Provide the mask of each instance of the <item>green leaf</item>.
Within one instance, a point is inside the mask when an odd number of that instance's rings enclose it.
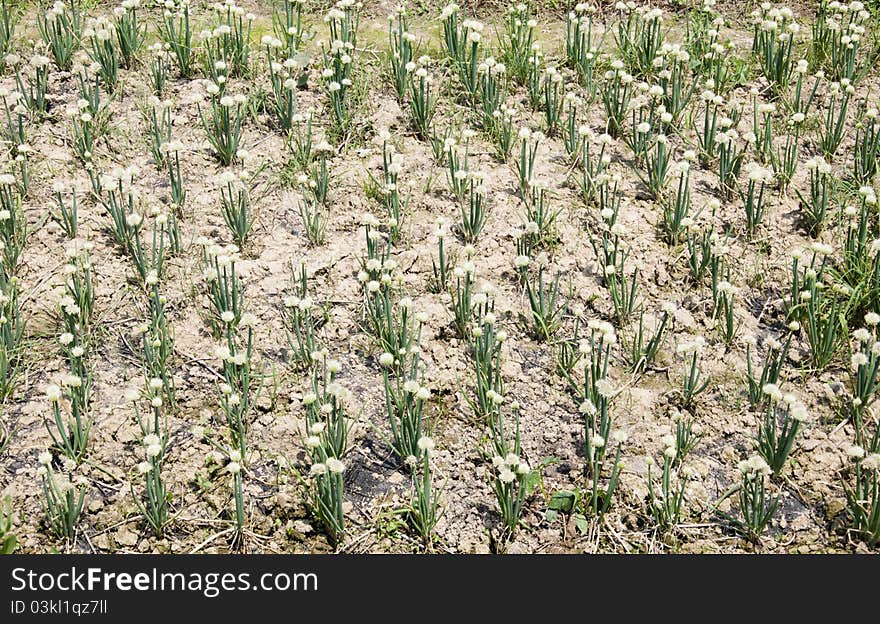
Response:
[[[566,513],[570,513],[575,507],[577,500],[577,495],[575,492],[568,490],[562,490],[552,494],[548,506],[548,510],[551,510]]]
[[[551,465],[558,463],[560,459],[554,456],[548,456],[550,457],[545,457],[541,459],[536,467],[536,470],[540,470]]]
[[[532,470],[523,478],[522,487],[524,488],[525,496],[529,496],[531,494],[541,481],[542,477],[540,470]]]
[[[294,56],[294,60],[302,67],[308,67],[311,61],[311,55],[304,53],[300,53]],[[304,71],[298,75],[296,80],[298,88],[304,88],[308,82],[308,72]]]
[[[559,515],[557,511],[552,509],[547,509],[545,513],[545,518],[548,522],[552,523],[557,520]]]
[[[535,468],[531,472],[527,474],[523,480],[523,488],[524,486],[526,496],[530,495],[541,482],[542,480],[542,473],[544,468],[558,462],[560,460],[555,457],[545,457],[540,460]]]
[[[572,516],[575,526],[578,532],[582,534],[586,534],[589,524],[586,518],[581,514],[576,514]]]

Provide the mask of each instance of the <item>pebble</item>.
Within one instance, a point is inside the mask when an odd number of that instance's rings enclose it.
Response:
[[[134,547],[138,542],[138,535],[126,527],[122,527],[115,532],[115,539],[116,543],[122,546]]]
[[[404,480],[403,475],[399,472],[394,472],[389,476],[387,480],[389,484],[396,485],[402,483]]]

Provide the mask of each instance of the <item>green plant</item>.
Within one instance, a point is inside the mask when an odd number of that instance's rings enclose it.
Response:
[[[508,437],[501,409],[499,401],[490,420],[490,452],[492,465],[495,471],[492,476],[492,485],[499,507],[504,528],[510,535],[519,527],[525,501],[534,488],[540,472],[531,468],[527,462],[521,458],[519,419],[519,405],[515,402],[511,403],[511,410],[514,416],[514,430],[512,438]]]
[[[719,134],[719,130],[723,132],[727,129],[722,122],[726,118],[723,113],[724,98],[711,90],[707,89],[701,93],[700,99],[704,102],[703,122],[697,137],[699,148],[699,157],[702,163],[712,162],[716,157],[719,145],[717,138]]]
[[[719,188],[723,196],[729,197],[737,186],[737,178],[741,170],[745,155],[745,149],[741,149],[737,142],[738,132],[731,127],[718,133],[715,140],[718,145],[718,166]],[[721,120],[725,126],[728,122],[732,123],[729,117]]]
[[[146,459],[137,465],[137,473],[144,479],[144,491],[143,500],[135,495],[133,482],[131,486],[132,495],[147,524],[157,537],[161,537],[168,520],[168,495],[162,473],[167,442],[167,432],[162,430],[157,433],[147,433],[141,440]]]
[[[685,240],[687,249],[687,261],[691,279],[695,283],[701,283],[708,274],[714,275],[718,273],[717,269],[723,264],[723,260],[728,248],[725,242],[711,225],[707,228],[692,227],[687,229],[687,235]]]
[[[15,29],[21,18],[21,11],[14,6],[10,6],[10,0],[0,0],[0,70],[4,67],[6,55],[11,51],[13,39],[15,35]],[[2,552],[2,547],[0,547],[0,552]]]
[[[532,109],[538,111],[541,109],[542,97],[542,72],[541,68],[543,55],[540,42],[534,42],[531,53],[529,57],[529,65],[526,85],[529,104]]]
[[[523,127],[519,130],[520,150],[516,171],[521,195],[524,199],[528,194],[533,181],[534,168],[536,161],[536,155],[539,144],[544,138],[544,134],[539,131],[532,132],[528,127]]]
[[[459,233],[465,242],[472,243],[476,241],[486,222],[488,215],[488,210],[486,206],[486,192],[483,182],[483,174],[479,172],[468,172],[466,197],[466,201],[460,202],[460,212]]]
[[[594,420],[594,425],[585,427],[585,431],[587,435],[586,446],[588,482],[586,491],[583,498],[584,511],[594,517],[600,519],[610,510],[619,484],[620,476],[624,466],[621,457],[622,446],[627,442],[627,435],[619,430],[610,434],[610,439],[596,432],[593,427],[600,422]],[[617,443],[613,458],[609,451],[609,442]],[[610,458],[611,468],[606,470],[606,462]],[[607,422],[606,430],[610,430],[610,418]],[[604,487],[601,486],[604,478]],[[603,477],[607,472],[607,478]]]
[[[824,227],[829,205],[829,197],[831,174],[831,166],[820,157],[807,160],[806,165],[809,172],[809,191],[806,197],[796,188],[796,193],[799,199],[801,211],[809,233],[814,237],[818,236]]]
[[[501,351],[503,344],[507,339],[507,332],[500,328],[494,313],[494,299],[484,292],[474,294],[474,314],[477,319],[470,330],[475,378],[475,400],[470,402],[473,410],[478,418],[491,418],[503,402],[504,386],[501,370]]]
[[[377,187],[377,191],[388,218],[389,232],[389,242],[395,245],[398,241],[407,215],[410,197],[401,195],[401,188],[400,175],[403,171],[404,161],[402,154],[396,152],[387,132],[381,132],[379,138],[382,144],[382,180],[375,180],[370,176],[371,182]],[[326,168],[326,161],[322,160],[323,171],[317,178],[315,188],[322,189],[321,193],[326,196],[327,177]]]
[[[231,486],[233,494],[235,519],[235,526],[237,537],[239,539],[245,527],[245,505],[244,501],[242,467],[241,458],[239,454],[236,450],[232,449],[228,453],[229,461],[224,468],[231,476]]]
[[[415,68],[413,44],[417,36],[410,32],[408,28],[407,12],[402,5],[396,8],[393,14],[389,15],[388,35],[389,49],[388,57],[392,82],[399,100],[403,100],[406,95],[410,81],[410,72]]]
[[[158,278],[163,276],[167,252],[172,245],[173,223],[170,222],[167,214],[156,210],[152,215],[152,226],[146,238],[148,242],[145,246],[141,231],[144,227],[144,219],[139,213],[131,213],[126,218],[126,233],[128,237],[128,244],[126,249],[135,267],[139,279],[145,284],[148,280],[148,276],[152,273]]]
[[[853,164],[853,176],[856,182],[860,184],[867,182],[880,170],[880,160],[880,125],[877,121],[878,113],[877,108],[872,107],[865,110],[863,117],[855,126],[855,134]]]
[[[113,23],[122,67],[129,68],[133,67],[146,37],[148,28],[147,24],[140,21],[138,15],[139,1],[122,2],[114,12]]]
[[[413,313],[413,300],[406,296],[394,301],[399,281],[395,284],[396,278],[385,272],[378,281],[368,281],[365,285],[365,329],[375,340],[378,346],[384,352],[390,353],[399,358],[405,358],[418,343],[421,329],[421,315]]]
[[[766,384],[763,389],[768,398],[762,421],[759,426],[757,438],[758,453],[765,461],[774,475],[780,474],[793,448],[796,437],[802,423],[808,419],[807,409],[791,394],[783,395],[775,384]],[[784,403],[784,409],[780,403]]]
[[[386,411],[392,434],[391,442],[395,453],[401,462],[412,470],[418,465],[418,459],[422,454],[420,445],[426,432],[423,414],[425,405],[430,398],[430,390],[421,384],[419,378],[422,374],[420,370],[418,353],[400,352],[396,355],[386,351],[379,358],[383,368]]]
[[[54,458],[50,452],[45,451],[39,454],[40,467],[36,470],[41,480],[43,497],[43,505],[46,515],[46,521],[49,528],[57,537],[69,540],[74,538],[77,522],[84,505],[88,484],[87,480],[81,476],[75,478],[70,474],[56,474],[52,466]],[[70,472],[71,468],[66,471]]]
[[[314,355],[310,388],[308,392],[304,393],[302,402],[305,409],[308,436],[306,444],[310,451],[312,460],[316,462],[325,462],[328,457],[340,459],[344,456],[347,450],[349,427],[349,419],[346,408],[346,403],[349,399],[351,393],[339,383],[337,377],[342,365],[338,361],[327,357],[326,351],[319,351]]]
[[[175,403],[175,390],[172,366],[174,354],[174,333],[165,311],[167,301],[164,295],[160,294],[157,275],[153,274],[146,279],[147,288],[149,295],[149,320],[142,325],[137,332],[141,337],[144,369],[150,380],[150,389],[154,391],[161,390],[168,405],[173,407]]]
[[[632,94],[634,77],[624,70],[624,62],[616,58],[611,64],[611,69],[606,72],[601,88],[602,101],[607,117],[607,132],[615,138],[620,136],[626,114],[629,110],[630,101]]]
[[[674,444],[675,452],[675,460],[680,466],[685,458],[706,435],[706,434],[696,428],[693,419],[685,416],[681,416],[676,419],[675,426]]]
[[[432,256],[432,279],[429,284],[429,290],[433,292],[446,292],[450,278],[451,271],[450,269],[451,259],[447,252],[445,242],[447,235],[447,229],[444,221],[438,220],[435,236],[437,240],[438,255],[436,262]]]
[[[232,0],[224,3],[218,3],[211,5],[215,15],[214,29],[205,31],[203,39],[206,73],[216,80],[218,71],[227,76],[246,76],[250,69],[249,63],[251,47],[251,34],[256,16],[252,13],[247,13]]]
[[[848,454],[854,463],[853,478],[851,484],[844,482],[843,486],[846,498],[846,508],[852,529],[862,537],[869,547],[875,547],[880,541],[880,454],[876,450],[868,453],[861,447],[855,446],[848,450]]]
[[[14,92],[4,92],[0,95],[3,105],[3,114],[5,118],[0,131],[0,136],[11,145],[19,145],[27,143],[26,126],[29,116],[28,111],[25,105],[21,103],[23,95],[16,91]]]
[[[153,44],[148,47],[150,56],[148,64],[151,89],[153,95],[160,97],[164,94],[169,75],[172,56],[170,52],[166,49],[161,41]]]
[[[6,496],[0,503],[0,555],[8,555],[14,553],[17,548],[19,543],[17,538],[13,531],[13,511],[10,497]],[[0,5],[0,11],[7,10],[4,5]],[[0,15],[1,20],[4,15]]]
[[[320,351],[319,341],[317,334],[320,317],[316,316],[316,306],[313,299],[309,293],[307,266],[302,262],[298,274],[291,269],[291,287],[294,294],[284,298],[284,312],[283,316],[290,352],[289,359],[300,368],[307,368],[313,361],[313,354]]]
[[[830,159],[834,156],[843,139],[846,128],[846,120],[849,102],[851,95],[855,91],[854,87],[848,79],[844,78],[839,83],[835,82],[830,83],[829,90],[829,99],[819,132],[818,145],[826,159]]]
[[[11,174],[0,174],[0,210],[5,217],[0,222],[0,241],[2,245],[0,252],[0,264],[5,275],[10,276],[14,275],[19,264],[28,236],[27,221],[21,207],[22,200],[21,195],[17,187],[15,177]]]
[[[516,109],[505,104],[501,103],[499,107],[493,114],[492,118],[484,121],[488,126],[487,131],[496,149],[497,157],[501,160],[506,160],[517,135],[514,128],[514,124],[517,113]]]
[[[679,343],[676,349],[678,353],[683,356],[685,367],[681,388],[681,395],[684,408],[689,409],[693,407],[698,396],[707,389],[711,379],[709,375],[704,375],[699,367],[701,352],[705,344],[705,340],[699,336],[690,341]]]
[[[207,119],[199,106],[199,115],[208,139],[220,163],[226,166],[230,165],[238,153],[242,132],[242,127],[245,116],[245,106],[248,98],[242,94],[219,96],[219,89],[216,84],[211,84],[209,88],[211,108],[211,115]]]
[[[429,73],[428,68],[430,57],[423,56],[418,58],[418,63],[413,73],[413,77],[410,81],[409,99],[411,116],[416,130],[420,137],[426,140],[432,135],[432,122],[435,114],[438,95],[430,90],[433,82],[433,76]]]
[[[649,497],[648,501],[649,509],[657,525],[663,530],[670,530],[680,523],[686,483],[686,479],[673,468],[677,455],[676,446],[670,445],[663,450],[663,466],[659,492],[657,492],[654,479],[651,472],[651,468],[654,463],[653,458],[649,457],[647,476]]]
[[[880,368],[880,343],[876,338],[876,328],[880,320],[877,314],[872,312],[864,315],[865,327],[852,331],[852,337],[855,343],[855,348],[851,349],[850,364],[850,373],[852,393],[852,411],[857,444],[864,444],[867,439],[864,416],[874,401]]]
[[[738,468],[741,474],[741,480],[740,484],[728,491],[718,502],[719,503],[733,494],[738,492],[739,512],[738,516],[722,512],[717,513],[738,533],[750,540],[757,542],[775,514],[780,502],[779,497],[769,497],[767,490],[766,479],[772,470],[760,456],[754,456],[739,463]]]
[[[774,176],[778,180],[780,189],[785,190],[790,183],[797,168],[800,148],[800,135],[805,116],[801,113],[795,113],[787,122],[788,132],[782,145],[779,149],[771,151],[771,164]]]
[[[797,321],[806,334],[810,347],[812,364],[818,369],[824,369],[832,360],[838,351],[842,320],[842,305],[836,294],[825,287],[824,277],[826,258],[833,251],[829,246],[814,242],[812,259],[809,265],[801,270],[799,266],[800,253],[794,256],[792,264],[792,279],[789,298],[786,307],[789,319]]]
[[[588,126],[580,126],[579,131],[581,138],[581,144],[579,156],[579,176],[575,179],[584,201],[595,201],[598,195],[601,209],[610,208],[608,200],[611,199],[614,204],[619,205],[618,180],[605,173],[612,157],[606,152],[615,140],[608,134],[603,134],[598,137],[599,146],[597,151],[592,144],[595,135]]]
[[[504,30],[499,36],[500,60],[504,63],[513,79],[522,84],[526,81],[529,70],[529,58],[535,38],[535,31],[537,27],[537,22],[534,18],[532,7],[528,4],[520,3],[508,6],[504,14],[503,23]]]
[[[551,283],[545,284],[544,277],[545,266],[539,263],[536,280],[526,280],[526,291],[528,296],[535,337],[542,341],[550,341],[563,324],[563,315],[567,312],[568,304],[564,293],[560,293],[559,285],[560,273],[556,274]]]
[[[797,76],[794,90],[791,98],[788,103],[788,108],[794,113],[802,113],[806,116],[810,110],[815,99],[820,82],[824,77],[824,72],[820,71],[815,74],[812,88],[804,91],[804,78],[808,71],[809,65],[805,59],[801,59],[796,65],[795,70]]]
[[[461,132],[464,145],[464,151],[460,154],[458,150],[458,142],[451,136],[446,138],[443,145],[447,168],[447,181],[450,187],[450,190],[460,202],[464,200],[468,187],[467,183],[469,174],[468,167],[468,160],[470,149],[469,142],[474,133],[468,129]]]
[[[751,336],[745,338],[746,348],[747,376],[746,374],[749,403],[754,408],[764,405],[767,399],[764,389],[769,384],[778,388],[782,372],[784,367],[791,342],[792,334],[789,333],[784,342],[780,342],[773,337],[765,341],[766,352],[763,365],[760,370],[760,376],[757,375],[756,367],[753,361],[753,352],[758,342]]]
[[[422,437],[418,442],[418,447],[422,452],[413,470],[412,483],[413,488],[408,513],[408,521],[426,547],[430,547],[434,537],[434,530],[442,512],[440,505],[440,493],[433,483],[433,474],[430,461],[434,448],[434,441],[428,437]]]
[[[98,121],[89,110],[78,110],[71,113],[71,125],[74,149],[81,162],[85,165],[91,166],[92,162],[92,157],[95,151],[95,145],[99,134]]]
[[[51,53],[56,66],[64,72],[70,69],[74,53],[80,42],[82,31],[82,0],[70,0],[69,5],[58,1],[46,10],[37,12],[37,25],[41,38]]]
[[[590,331],[588,341],[579,350],[584,351],[590,358],[583,370],[583,384],[578,384],[564,366],[562,370],[579,403],[579,408],[583,421],[586,454],[591,464],[596,460],[601,461],[604,457],[604,448],[594,454],[594,441],[601,441],[603,447],[611,432],[610,404],[616,395],[613,382],[609,378],[609,367],[613,347],[617,344],[617,337],[612,324],[605,322],[592,320],[587,324]],[[598,473],[592,469],[591,474],[598,480]],[[597,480],[593,485],[598,487]],[[598,502],[593,497],[592,502]]]
[[[345,518],[343,509],[344,495],[344,478],[345,464],[338,458],[328,456],[321,461],[317,461],[312,464],[310,469],[311,483],[311,501],[314,512],[322,523],[331,541],[335,546],[342,542],[345,532]]]
[[[619,52],[635,69],[637,74],[644,76],[650,75],[653,70],[653,62],[662,48],[664,39],[663,20],[663,13],[661,9],[646,6],[638,7],[632,4],[620,3],[615,7],[618,12],[615,37]]]
[[[562,133],[563,146],[567,155],[572,163],[577,163],[580,155],[582,140],[581,128],[586,135],[590,131],[589,126],[578,124],[578,110],[583,104],[583,100],[575,93],[571,91],[565,94],[563,101],[564,115],[564,119],[562,123]]]
[[[202,279],[207,285],[211,317],[211,321],[215,335],[219,336],[228,322],[223,319],[225,312],[232,312],[232,324],[237,324],[241,319],[243,312],[244,298],[242,285],[236,270],[236,264],[239,259],[239,248],[234,245],[223,247],[206,242],[202,254],[202,260],[203,268]]]
[[[34,115],[39,117],[45,115],[48,110],[48,102],[47,98],[50,58],[38,54],[31,57],[26,67],[27,73],[23,76],[22,69],[22,64],[18,55],[7,55],[6,59],[9,64],[14,66],[16,85],[27,109]]]
[[[467,93],[472,98],[476,97],[479,87],[479,76],[478,72],[480,55],[479,48],[484,27],[483,23],[475,20],[464,20],[458,23],[458,12],[456,6],[456,11],[448,16],[444,21],[444,32],[450,32],[453,28],[457,31],[456,35],[447,38],[447,47],[450,43],[458,49],[447,48],[448,54],[456,56],[452,59],[454,69],[458,72],[459,78]]]
[[[462,29],[460,13],[460,7],[454,3],[450,3],[444,7],[439,18],[443,25],[443,42],[446,54],[450,61],[454,63],[461,63],[464,59],[466,39],[467,35]]]
[[[250,414],[262,388],[263,376],[254,366],[254,326],[257,320],[252,314],[244,313],[236,321],[234,312],[227,310],[221,314],[221,320],[224,324],[223,332],[225,340],[221,346],[217,348],[215,355],[221,361],[223,379],[218,388],[220,407],[226,423],[233,446],[240,453],[242,461],[246,461],[248,446],[247,440],[250,427]],[[239,330],[243,330],[244,336],[237,335]]]
[[[666,185],[667,175],[672,164],[671,152],[666,135],[657,134],[653,142],[653,149],[647,149],[644,160],[645,168],[645,174],[634,168],[635,173],[646,187],[650,195],[655,198],[659,198]]]
[[[537,182],[530,185],[530,194],[523,203],[522,218],[524,229],[532,238],[532,247],[548,247],[558,239],[553,229],[562,210],[561,208],[551,209],[550,192],[544,184]]]
[[[297,113],[291,117],[292,126],[287,141],[287,147],[291,154],[291,162],[296,170],[303,171],[308,169],[312,161],[313,157],[312,112],[306,112],[304,113]]]
[[[643,163],[652,144],[658,128],[662,128],[659,118],[659,108],[655,95],[650,98],[640,96],[632,101],[630,132],[622,138],[633,153],[635,164]],[[655,90],[661,90],[658,86]]]
[[[734,339],[738,328],[735,318],[735,298],[739,291],[738,288],[725,279],[713,283],[713,317],[722,339],[725,344],[730,345]]]
[[[273,3],[272,23],[275,34],[279,39],[283,40],[285,49],[291,53],[299,49],[305,37],[305,25],[303,19],[306,0],[281,0]]]
[[[644,321],[644,310],[640,310],[638,327],[627,344],[629,361],[631,369],[634,373],[640,373],[651,367],[662,345],[667,327],[673,319],[676,308],[675,304],[669,302],[663,305],[662,314],[652,329],[650,334],[646,333]]]
[[[598,57],[598,50],[604,38],[604,34],[597,43],[593,40],[593,15],[596,9],[591,5],[584,3],[577,3],[569,14],[566,24],[566,58],[569,64],[577,71],[579,79],[585,85],[591,100],[596,97],[597,83],[594,79],[594,73]]]
[[[862,3],[844,4],[823,0],[818,4],[815,21],[812,26],[811,49],[814,59],[836,79],[847,79],[855,81],[864,75],[867,58],[861,54],[865,24],[870,20],[870,13]]]
[[[752,239],[762,224],[766,207],[765,205],[764,192],[767,185],[773,178],[772,172],[755,164],[748,168],[748,182],[747,191],[742,196],[746,220],[745,225],[747,235]]]
[[[563,91],[564,85],[562,74],[555,67],[549,66],[544,71],[544,75],[542,81],[543,105],[544,118],[546,134],[549,136],[554,136],[558,133],[564,101]]]
[[[220,193],[222,215],[235,243],[240,247],[244,246],[255,223],[256,217],[251,206],[250,191],[252,183],[248,170],[242,169],[238,175],[230,171],[223,172],[217,179],[217,183]]]
[[[112,91],[116,88],[119,78],[120,56],[115,44],[116,34],[113,22],[103,17],[89,19],[83,32],[83,39],[88,41],[88,50],[92,61],[98,65],[98,75],[108,90]]]
[[[161,145],[160,149],[165,167],[168,176],[169,196],[172,211],[171,212],[172,218],[174,218],[175,213],[179,213],[185,204],[187,195],[181,168],[181,153],[184,149],[184,145],[180,141],[172,140]]]
[[[348,3],[343,11],[335,10],[328,13],[331,32],[340,32],[340,38],[333,38],[329,47],[322,47],[324,69],[322,73],[331,107],[332,116],[335,132],[340,136],[347,130],[352,119],[352,112],[350,107],[349,94],[353,85],[353,72],[356,32],[360,9]]]
[[[193,43],[193,33],[190,18],[190,0],[172,0],[170,4],[166,1],[166,8],[158,25],[159,34],[167,49],[169,49],[176,62],[179,75],[184,78],[192,78],[195,72],[196,49]]]
[[[778,95],[784,92],[789,83],[793,70],[794,37],[799,31],[799,25],[794,19],[792,11],[787,7],[777,7],[768,3],[755,9],[752,13],[754,32],[752,52],[757,55],[761,71],[770,84],[774,94]]]
[[[44,417],[44,424],[56,448],[66,457],[78,463],[82,460],[87,450],[90,430],[93,422],[89,410],[87,389],[91,380],[71,374],[64,390],[56,384],[49,384],[46,388],[45,393],[51,405],[52,418]],[[67,399],[70,409],[70,416],[63,413],[61,405],[63,399]],[[76,345],[71,345],[68,350],[76,349]]]
[[[298,202],[298,208],[304,231],[309,244],[314,245],[322,245],[325,241],[328,217],[322,205],[313,199],[307,198]]]
[[[66,333],[72,336],[80,331],[88,333],[92,322],[95,300],[90,253],[94,245],[88,241],[74,244],[66,250],[67,262],[63,268],[65,279],[65,294],[59,302],[59,310],[63,319],[62,324]]]
[[[658,79],[658,85],[662,91],[660,98],[665,127],[673,127],[677,126],[689,103],[697,85],[696,81],[691,77],[691,62],[690,53],[678,46],[663,45],[658,51],[656,56],[651,62]]]
[[[278,51],[283,46],[282,41],[268,37],[264,37],[271,90],[271,96],[269,100],[269,108],[274,118],[276,126],[286,133],[290,133],[296,123],[298,105],[296,91],[302,70],[300,60],[296,57],[283,57]]]
[[[620,253],[618,264],[607,264],[604,269],[604,281],[610,297],[614,312],[614,316],[619,326],[624,325],[641,304],[638,295],[638,280],[639,272],[637,267],[628,275],[625,268],[625,263],[628,253]]]
[[[672,245],[677,245],[683,237],[687,228],[693,223],[693,219],[690,215],[691,202],[690,195],[690,164],[686,161],[681,161],[674,166],[679,175],[679,180],[676,193],[664,203],[661,226],[666,242]]]

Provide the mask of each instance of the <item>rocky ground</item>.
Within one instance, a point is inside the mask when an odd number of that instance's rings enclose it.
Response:
[[[621,455],[625,463],[615,504],[603,520],[580,528],[564,513],[550,522],[545,513],[552,493],[584,487],[583,417],[556,365],[556,344],[536,341],[529,327],[529,307],[513,263],[521,211],[514,155],[503,163],[482,133],[472,140],[470,168],[484,172],[489,215],[473,256],[478,281],[497,287],[496,316],[509,335],[502,357],[507,397],[521,404],[522,455],[534,466],[551,457],[540,486],[527,500],[522,528],[507,542],[498,542],[499,518],[491,484],[492,466],[484,457],[486,428],[471,415],[472,359],[453,329],[449,295],[429,292],[437,219],[455,224],[459,210],[448,190],[446,169],[412,130],[406,106],[397,101],[385,75],[388,4],[368,3],[362,21],[356,75],[366,91],[353,130],[329,158],[332,203],[325,245],[309,246],[298,214],[299,189],[290,180],[285,141],[260,111],[247,120],[242,141],[248,170],[257,172],[253,203],[258,218],[239,265],[247,309],[259,318],[254,344],[268,377],[254,411],[244,483],[249,552],[320,552],[333,550],[310,513],[297,474],[308,472],[302,400],[309,377],[288,364],[283,314],[285,297],[291,294],[291,267],[304,263],[313,279],[313,298],[327,309],[320,340],[343,367],[338,379],[352,394],[349,411],[354,418],[345,476],[347,537],[338,549],[347,552],[408,552],[421,549],[398,513],[410,497],[410,478],[390,450],[378,350],[362,329],[362,287],[357,278],[364,246],[363,213],[381,214],[382,208],[367,192],[369,177],[382,173],[377,134],[387,129],[404,161],[400,180],[412,194],[401,240],[393,252],[416,310],[428,314],[421,338],[432,437],[436,443],[433,465],[443,507],[435,549],[444,552],[850,552],[865,548],[846,532],[842,477],[853,432],[840,410],[850,382],[844,356],[820,373],[809,370],[804,340],[796,337],[785,374],[785,388],[805,403],[810,413],[783,476],[770,486],[782,499],[773,523],[759,543],[745,541],[718,522],[713,506],[739,478],[737,463],[752,454],[759,415],[749,409],[745,394],[746,336],[782,338],[786,330],[780,299],[788,289],[791,252],[813,242],[800,225],[796,190],[807,186],[807,170],[799,166],[788,193],[771,193],[763,228],[755,241],[741,235],[742,201],[725,199],[713,214],[709,202],[718,195],[716,173],[695,165],[690,178],[698,223],[728,230],[730,280],[740,288],[736,303],[737,340],[726,346],[713,328],[711,289],[689,281],[682,246],[668,246],[658,234],[659,210],[629,166],[631,151],[620,141],[610,146],[611,172],[620,175],[623,195],[618,222],[640,276],[640,295],[647,319],[658,319],[665,301],[678,308],[655,365],[642,376],[629,373],[622,347],[615,349],[610,377],[620,391],[612,405],[615,428],[629,434]],[[228,477],[211,457],[213,448],[192,433],[195,424],[222,431],[217,402],[218,369],[203,287],[199,239],[232,242],[219,210],[215,177],[221,172],[199,120],[208,80],[171,80],[166,97],[173,101],[174,137],[186,146],[183,163],[188,199],[180,219],[185,250],[171,258],[162,284],[175,337],[174,377],[179,405],[167,415],[170,439],[165,470],[174,518],[161,540],[146,530],[132,495],[141,487],[134,467],[141,461],[136,423],[124,390],[142,378],[135,330],[147,313],[143,288],[107,233],[105,212],[89,195],[89,176],[74,155],[64,111],[78,98],[73,74],[53,70],[49,83],[50,115],[30,130],[33,186],[23,206],[31,230],[19,272],[27,321],[25,365],[16,390],[1,408],[11,439],[0,459],[0,495],[12,497],[16,531],[23,552],[227,552],[232,503]],[[64,373],[55,303],[63,292],[66,239],[57,224],[47,217],[54,182],[64,179],[81,191],[79,239],[91,241],[96,299],[93,426],[89,452],[79,471],[90,483],[76,538],[68,544],[50,537],[44,525],[36,456],[51,444],[43,422],[50,406],[41,389]],[[558,339],[572,336],[575,319],[612,319],[600,265],[589,239],[600,231],[602,219],[568,179],[572,168],[559,137],[540,142],[536,178],[548,184],[560,213],[548,262],[571,282],[570,308]],[[661,458],[664,438],[683,414],[677,391],[684,366],[675,345],[705,335],[702,368],[712,381],[688,415],[703,436],[686,460],[697,476],[686,488],[684,521],[670,532],[659,532],[646,508],[648,456]],[[111,124],[94,157],[96,171],[136,165],[135,183],[144,213],[167,204],[167,180],[153,162],[147,144],[145,67],[122,71],[122,85],[111,105]],[[435,125],[460,129],[472,123],[453,73],[436,69],[442,96]],[[300,109],[316,111],[316,136],[327,136],[326,100],[316,62],[298,96]],[[564,13],[544,8],[538,12],[540,38],[549,59],[564,55]],[[411,19],[424,53],[440,58],[439,7]],[[731,24],[721,32],[738,43],[734,53],[747,57],[752,36],[743,11],[734,5],[719,7]],[[265,57],[255,44],[253,80],[234,80],[230,88],[243,93],[265,83]],[[517,124],[540,128],[542,114],[531,111],[520,87],[509,98],[522,112]],[[752,79],[729,95],[743,106],[741,130],[749,130]],[[29,10],[17,36],[22,53],[39,37]],[[240,2],[257,16],[257,31],[272,29],[266,2]],[[582,118],[597,134],[604,131],[604,110],[595,101]],[[876,75],[859,82],[856,98],[876,105]],[[680,13],[669,12],[670,40],[684,37]],[[813,135],[806,132],[800,158],[803,163],[817,152]],[[679,151],[693,147],[693,132],[672,138]],[[14,76],[6,69],[0,87],[15,89]],[[850,154],[854,135],[850,131],[838,153]],[[451,253],[461,258],[462,243],[450,236]],[[493,25],[493,10],[481,8],[476,15]],[[831,228],[821,239],[840,247]],[[325,25],[315,18],[310,23],[323,38]],[[813,13],[799,8],[805,24]]]

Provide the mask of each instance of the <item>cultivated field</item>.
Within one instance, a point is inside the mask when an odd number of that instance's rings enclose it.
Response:
[[[0,500],[0,552],[133,552],[873,552],[880,541],[880,429],[874,403],[880,358],[880,219],[876,199],[880,157],[877,4],[856,2],[784,5],[684,0],[670,4],[432,4],[303,0],[0,2]]]

